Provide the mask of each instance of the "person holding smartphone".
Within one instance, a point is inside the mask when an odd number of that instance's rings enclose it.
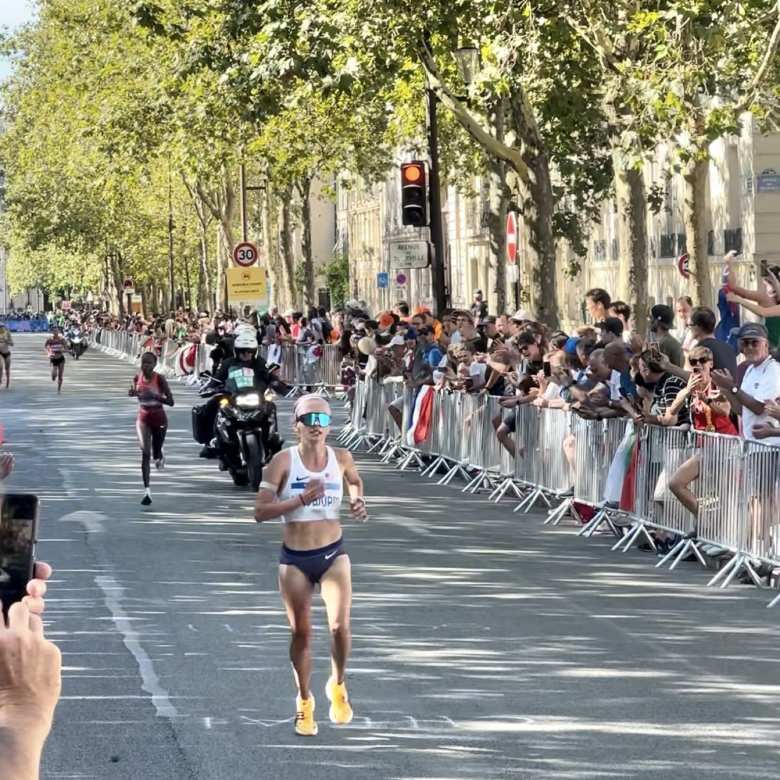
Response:
[[[38,780],[41,754],[52,724],[54,712],[61,690],[61,654],[56,645],[44,637],[42,617],[45,606],[43,597],[46,591],[46,581],[53,574],[49,564],[38,561],[33,569],[35,577],[28,582],[26,590],[27,594],[21,601],[8,605],[8,618],[0,620],[0,730],[0,764],[3,776],[17,780]]]
[[[150,484],[151,461],[154,457],[156,469],[163,470],[165,461],[163,447],[168,424],[163,405],[174,406],[174,400],[167,379],[154,371],[157,361],[156,354],[146,351],[141,357],[141,372],[134,377],[128,395],[139,400],[139,409],[136,424],[137,435],[142,454],[141,465],[142,477],[144,485],[144,494],[141,504],[148,507],[152,502]]]
[[[339,513],[345,482],[348,489],[352,518],[363,523],[367,520],[362,482],[349,451],[329,447],[326,442],[332,419],[330,406],[324,398],[310,394],[301,397],[295,405],[294,416],[298,445],[277,453],[267,468],[256,498],[255,518],[258,523],[280,518],[283,524],[283,542],[279,567],[279,585],[292,633],[290,656],[298,692],[296,703],[295,732],[301,736],[317,736],[318,727],[314,717],[315,699],[311,692],[311,610],[313,593],[318,584],[325,604],[332,640],[331,674],[324,692],[331,703],[329,717],[334,724],[349,724],[353,716],[345,681],[346,665],[351,648],[350,614],[352,597],[351,561],[344,547]]]

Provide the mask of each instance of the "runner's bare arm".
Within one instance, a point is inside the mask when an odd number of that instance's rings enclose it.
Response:
[[[342,470],[344,481],[347,486],[349,494],[349,502],[353,518],[360,521],[365,521],[368,516],[365,501],[363,494],[364,487],[363,482],[358,472],[351,454],[349,451],[342,449],[336,449],[336,455]]]
[[[257,522],[274,519],[291,512],[321,497],[324,493],[324,483],[320,480],[314,480],[310,482],[301,494],[285,501],[278,501],[278,491],[287,478],[290,464],[290,456],[285,450],[276,454],[264,472],[262,481],[257,494],[255,506],[255,518]]]
[[[174,407],[174,401],[171,389],[169,384],[167,380],[164,376],[160,375],[160,384],[162,391],[163,399],[162,403]]]

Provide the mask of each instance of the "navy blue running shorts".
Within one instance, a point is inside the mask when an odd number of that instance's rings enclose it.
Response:
[[[339,556],[348,554],[343,545],[343,537],[335,542],[324,547],[310,550],[292,550],[283,544],[280,555],[280,564],[291,565],[296,567],[306,575],[312,584],[318,584],[323,576]]]

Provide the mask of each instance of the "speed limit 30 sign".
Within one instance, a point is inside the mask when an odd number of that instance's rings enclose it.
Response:
[[[247,242],[243,242],[236,245],[233,251],[233,259],[237,266],[248,267],[255,265],[258,259],[258,252],[257,248],[253,243]]]

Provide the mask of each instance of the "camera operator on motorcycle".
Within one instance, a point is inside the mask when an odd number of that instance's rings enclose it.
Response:
[[[245,393],[250,392],[264,398],[266,391],[272,389],[280,393],[285,393],[290,389],[274,375],[258,352],[258,342],[254,326],[242,325],[236,332],[234,344],[235,356],[223,360],[213,379],[219,384],[224,386],[224,392],[213,395],[199,411],[200,422],[210,432],[221,427],[217,422],[217,416],[225,396],[235,398]],[[238,468],[235,448],[228,443],[226,451],[224,440],[218,435],[206,444],[200,454],[207,459],[216,457],[225,462],[233,476],[233,464]],[[281,444],[275,429],[275,408],[271,404],[272,415],[266,416],[262,426],[262,433],[264,454],[269,457],[278,450]],[[227,439],[231,442],[235,436],[229,435]]]

